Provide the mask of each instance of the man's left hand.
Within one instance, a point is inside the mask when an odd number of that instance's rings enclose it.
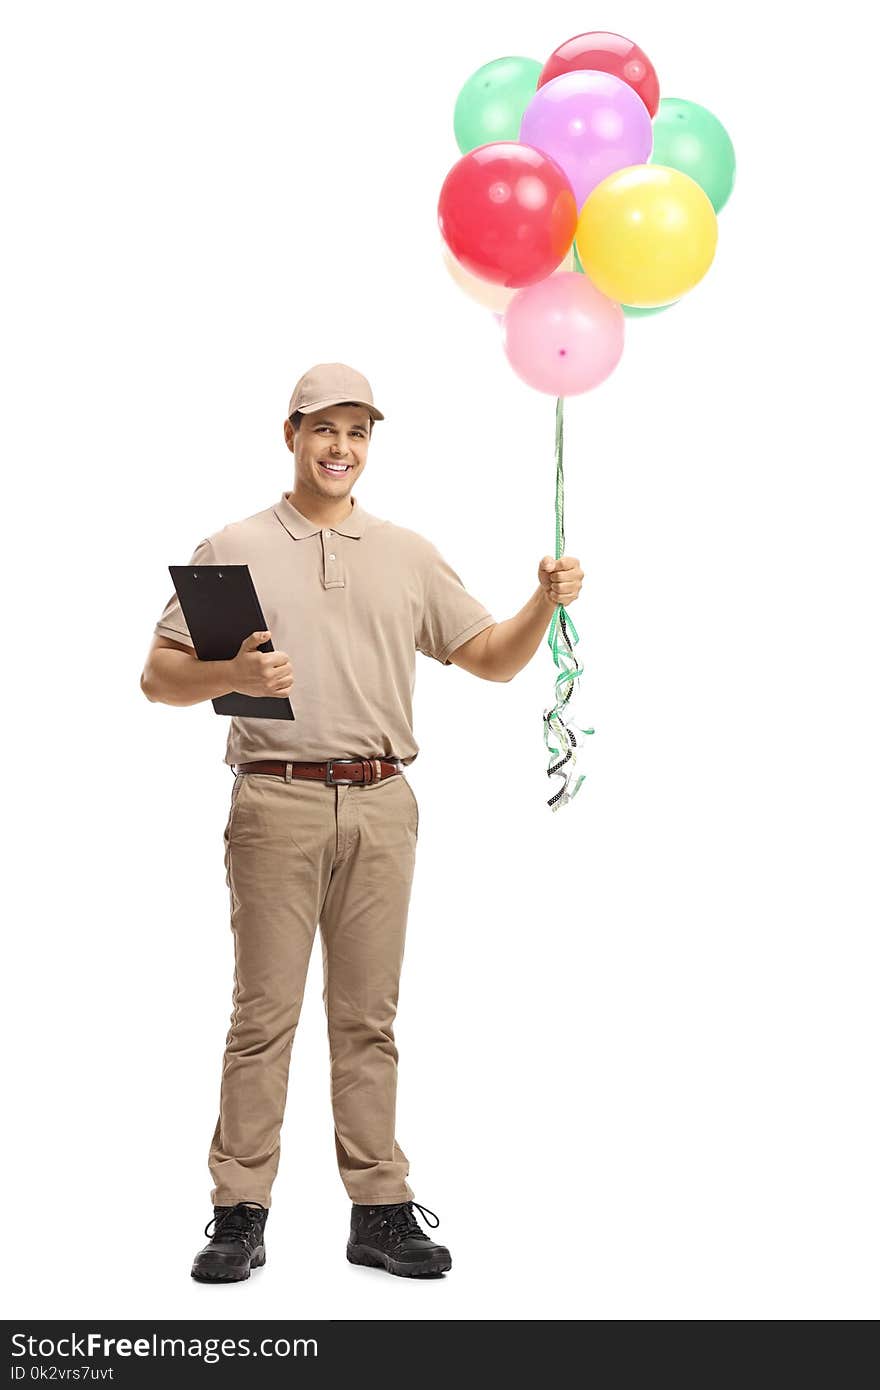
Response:
[[[578,559],[571,556],[564,556],[558,559],[546,555],[539,566],[539,581],[548,598],[556,605],[568,606],[577,598],[580,592],[584,576]]]

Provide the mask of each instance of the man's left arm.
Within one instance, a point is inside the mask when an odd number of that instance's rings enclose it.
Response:
[[[557,559],[547,556],[542,561],[538,569],[539,586],[521,610],[516,615],[485,630],[460,646],[449,656],[451,662],[484,679],[506,683],[528,664],[544,637],[556,606],[568,606],[579,596],[584,576],[579,560],[571,555]]]

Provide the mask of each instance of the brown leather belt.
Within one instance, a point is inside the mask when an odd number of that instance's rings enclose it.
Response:
[[[403,774],[399,760],[377,759],[343,759],[314,762],[259,761],[232,765],[233,773],[263,773],[280,776],[289,782],[293,777],[325,781],[327,786],[342,783],[365,783],[378,782],[396,774]],[[344,769],[349,769],[353,775],[344,775]],[[343,770],[338,776],[337,769]]]

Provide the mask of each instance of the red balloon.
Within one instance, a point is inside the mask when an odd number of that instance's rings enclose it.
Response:
[[[658,78],[653,65],[639,46],[622,36],[614,33],[597,31],[581,34],[570,39],[555,50],[545,65],[538,80],[536,90],[549,81],[572,70],[597,70],[612,74],[628,84],[641,97],[652,119],[658,109],[660,96]]]
[[[510,288],[520,288],[542,280],[556,269],[571,247],[577,225],[578,208],[569,180],[557,162],[534,147],[516,142],[493,142],[468,151],[449,171],[442,187],[437,208],[440,230],[452,254],[470,273]]]

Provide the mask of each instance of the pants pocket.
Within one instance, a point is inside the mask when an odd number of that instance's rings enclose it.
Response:
[[[224,833],[224,839],[228,841],[234,819],[237,803],[248,774],[242,773],[237,773],[231,791],[230,806],[229,813]]]
[[[415,832],[416,838],[418,838],[419,820],[419,808],[418,803],[411,785],[405,774],[401,773],[396,775],[405,785],[412,804],[415,811]]]

